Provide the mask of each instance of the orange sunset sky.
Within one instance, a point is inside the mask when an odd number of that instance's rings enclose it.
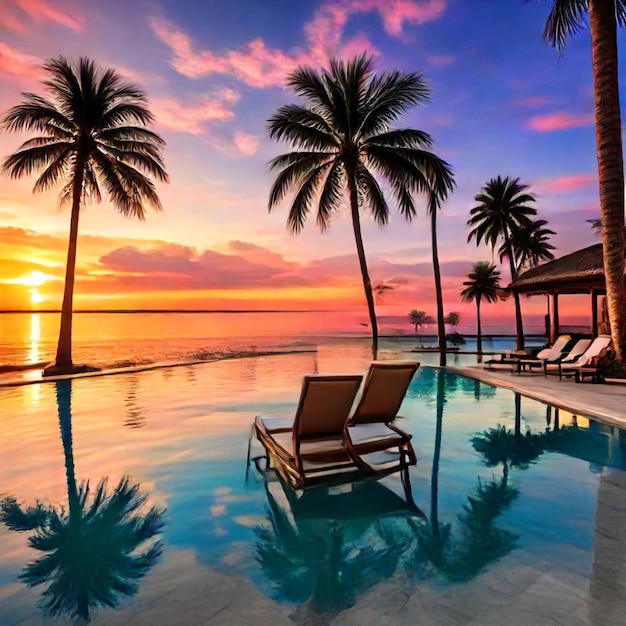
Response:
[[[591,66],[588,32],[572,39],[562,59],[540,39],[548,8],[540,3],[447,0],[346,0],[207,3],[190,1],[3,0],[0,18],[0,114],[19,102],[23,91],[42,93],[40,65],[45,58],[87,56],[124,74],[148,93],[156,121],[154,128],[167,142],[165,156],[171,184],[158,187],[165,211],[149,213],[144,223],[120,217],[108,202],[83,208],[79,233],[75,309],[163,308],[190,309],[355,309],[365,306],[350,220],[344,213],[337,216],[328,232],[321,235],[312,219],[297,237],[285,230],[287,205],[268,215],[269,159],[289,149],[268,139],[265,123],[277,106],[296,101],[283,87],[286,75],[299,64],[322,65],[330,54],[349,58],[363,51],[375,56],[378,69],[422,70],[432,90],[432,103],[406,115],[397,126],[419,127],[434,136],[434,150],[453,165],[458,188],[439,213],[439,241],[446,311],[459,311],[465,320],[474,319],[474,306],[460,302],[461,282],[476,260],[494,260],[490,248],[468,244],[466,224],[474,195],[488,179],[497,175],[520,177],[537,196],[538,217],[549,220],[557,256],[600,241],[584,221],[598,216]],[[55,192],[33,195],[34,176],[17,181],[0,178],[0,309],[58,309],[61,303],[69,216],[68,207],[59,208]],[[422,204],[421,216],[409,226],[396,214],[383,230],[363,214],[364,242],[373,284],[386,283],[394,288],[376,303],[379,315],[401,315],[416,307],[435,315],[429,224]],[[486,320],[510,325],[514,315],[509,302],[486,307]],[[564,299],[561,317],[589,317],[587,300]],[[16,149],[27,136],[0,134],[0,155],[4,157]],[[537,319],[545,313],[545,298],[523,300],[524,311]],[[508,283],[508,269],[502,267],[504,285]]]

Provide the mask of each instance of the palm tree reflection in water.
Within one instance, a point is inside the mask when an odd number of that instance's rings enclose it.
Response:
[[[145,514],[140,513],[148,496],[140,493],[138,484],[132,486],[125,475],[112,490],[107,490],[107,478],[101,479],[92,495],[88,480],[77,486],[73,455],[71,413],[71,380],[56,382],[57,406],[64,452],[68,495],[68,508],[36,503],[34,507],[23,508],[13,499],[5,504],[1,519],[9,529],[19,531],[35,531],[28,540],[31,547],[45,554],[39,558],[27,564],[19,578],[31,587],[48,583],[40,602],[40,607],[44,614],[51,617],[71,617],[89,623],[93,607],[117,607],[122,596],[135,596],[139,586],[139,582],[157,561],[162,553],[161,541],[150,542],[144,552],[136,553],[137,549],[157,535],[163,528],[165,511],[152,506]]]
[[[353,605],[359,595],[381,581],[395,576],[400,581],[425,579],[439,577],[450,582],[468,582],[489,563],[511,552],[517,539],[516,534],[497,527],[496,520],[520,494],[504,480],[478,481],[478,486],[471,489],[465,505],[453,524],[439,519],[439,471],[443,434],[443,422],[447,395],[459,389],[479,397],[482,391],[475,384],[444,370],[424,369],[411,386],[409,395],[434,396],[436,400],[436,429],[430,489],[430,514],[429,519],[413,505],[407,474],[408,496],[405,501],[377,481],[352,484],[349,492],[335,495],[322,488],[310,489],[297,499],[285,489],[292,508],[281,506],[266,482],[268,524],[256,527],[256,558],[281,599],[300,604],[299,610],[311,609],[316,613],[335,614]]]
[[[268,502],[267,515],[269,524],[254,528],[256,538],[255,553],[263,571],[273,584],[277,596],[284,600],[302,605],[300,611],[310,609],[316,613],[334,614],[353,605],[358,594],[364,592],[378,582],[392,576],[408,546],[406,533],[396,532],[404,519],[423,519],[423,513],[410,501],[406,501],[378,482],[365,481],[340,488],[340,494],[320,487],[305,491],[300,498],[291,497],[288,486],[282,486],[290,502],[290,507],[281,506],[266,481]]]
[[[489,563],[509,553],[514,548],[517,535],[496,526],[496,518],[507,509],[518,496],[519,491],[508,486],[505,479],[486,482],[479,480],[477,487],[471,490],[463,507],[463,512],[457,516],[457,532],[453,532],[453,524],[440,522],[438,509],[439,495],[439,471],[442,441],[444,412],[448,393],[456,391],[458,387],[457,382],[461,380],[461,387],[465,392],[466,379],[462,379],[440,368],[430,378],[430,382],[435,384],[436,402],[436,427],[431,479],[431,514],[427,524],[418,525],[409,520],[415,539],[406,565],[416,579],[440,576],[451,582],[463,582],[471,580]],[[472,390],[476,398],[480,397],[480,391],[472,383]],[[422,386],[421,394],[428,391]]]

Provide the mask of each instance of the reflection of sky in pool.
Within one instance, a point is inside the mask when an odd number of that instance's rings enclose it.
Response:
[[[161,535],[148,536],[133,554],[142,554],[160,538],[164,554],[138,578],[139,592],[118,590],[109,604],[119,604],[120,612],[100,607],[96,613],[99,623],[114,623],[115,617],[138,608],[165,611],[169,596],[160,585],[185,586],[187,604],[201,601],[200,593],[178,575],[184,562],[189,572],[197,567],[196,580],[219,574],[240,581],[241,595],[256,587],[264,596],[268,612],[273,598],[280,616],[304,605],[309,611],[334,614],[350,607],[382,581],[409,580],[411,585],[465,585],[490,567],[534,561],[567,567],[589,582],[592,575],[596,503],[602,479],[624,466],[624,440],[617,431],[530,400],[445,372],[423,367],[410,387],[402,411],[404,428],[413,434],[419,464],[411,470],[412,494],[421,515],[405,503],[399,475],[376,482],[312,493],[292,505],[277,481],[268,485],[255,473],[245,482],[245,454],[252,418],[259,413],[291,414],[298,398],[301,375],[314,372],[365,371],[368,359],[359,351],[338,356],[331,348],[315,354],[250,359],[101,378],[74,380],[71,384],[71,459],[66,458],[58,424],[61,417],[67,453],[69,417],[66,396],[59,394],[60,412],[54,383],[2,389],[3,457],[0,473],[0,498],[12,496],[22,507],[53,506],[71,521],[67,481],[71,462],[78,486],[88,479],[93,493],[99,480],[107,476],[109,495],[125,474],[147,499],[134,515],[146,515],[152,506],[166,510]],[[45,555],[28,546],[34,531],[12,532],[5,524],[0,525],[0,624],[35,621],[35,606],[47,584],[30,590],[17,580],[27,563]]]

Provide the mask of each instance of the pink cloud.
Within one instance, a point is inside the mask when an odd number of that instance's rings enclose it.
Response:
[[[259,144],[259,140],[256,136],[240,131],[236,131],[234,135],[234,143],[239,152],[244,156],[250,156],[256,153]]]
[[[549,132],[571,128],[585,126],[589,125],[593,123],[593,118],[588,115],[580,115],[576,116],[565,112],[559,112],[550,114],[535,116],[528,120],[527,127],[538,132]]]
[[[116,273],[102,279],[113,281],[116,285],[130,288],[148,290],[229,289],[261,287],[286,287],[310,285],[311,280],[301,275],[296,264],[284,260],[282,256],[257,246],[243,242],[232,242],[235,254],[225,254],[209,249],[198,255],[195,249],[175,244],[167,244],[147,250],[141,250],[130,245],[113,250],[100,258],[101,267]]]
[[[230,107],[236,103],[239,97],[233,90],[226,89],[221,92],[203,97],[195,103],[187,104],[172,98],[155,98],[151,100],[151,109],[155,116],[157,125],[163,128],[195,135],[200,135],[206,132],[205,123],[213,121],[233,119],[234,114]]]
[[[518,99],[515,103],[516,105],[521,107],[530,108],[539,107],[545,105],[549,102],[548,98],[544,96],[531,96],[527,97]]]
[[[454,63],[457,58],[453,55],[432,55],[427,57],[427,61],[431,66],[439,68],[448,66]]]
[[[78,32],[85,32],[85,19],[76,11],[76,7],[65,10],[58,5],[64,4],[58,0],[3,0],[0,16],[0,26],[12,31],[22,33],[27,31],[26,19],[29,19],[38,23],[54,23]]]
[[[259,88],[283,85],[286,76],[299,65],[323,65],[330,56],[349,57],[366,52],[376,57],[379,52],[364,34],[360,34],[347,41],[343,41],[343,33],[349,19],[353,14],[376,11],[381,16],[385,30],[393,36],[399,36],[405,24],[418,24],[440,17],[446,9],[447,0],[344,0],[340,2],[327,2],[315,11],[313,17],[304,27],[304,45],[291,53],[268,47],[260,37],[244,44],[237,49],[226,50],[220,53],[196,49],[191,38],[173,23],[162,17],[152,17],[150,21],[151,28],[157,37],[170,48],[173,55],[172,68],[191,79],[216,73],[232,75],[248,85]]]
[[[21,78],[37,79],[41,77],[42,67],[42,62],[40,58],[21,52],[0,41],[0,73],[4,76],[8,75]]]
[[[385,31],[392,36],[400,36],[405,24],[415,25],[434,20],[442,16],[447,7],[448,0],[351,0],[347,5],[355,12],[364,12],[377,11],[382,19]]]
[[[594,185],[597,183],[597,174],[577,174],[558,177],[553,179],[539,182],[537,186],[541,188],[544,192],[551,193],[562,193],[576,190]]]

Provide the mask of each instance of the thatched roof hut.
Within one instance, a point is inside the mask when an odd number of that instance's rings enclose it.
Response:
[[[564,256],[523,272],[508,286],[506,290],[530,295],[556,293],[566,294],[589,293],[593,292],[602,293],[605,288],[602,251],[602,244],[596,244]]]
[[[552,311],[550,323],[550,341],[554,341],[559,332],[559,320],[558,299],[560,294],[589,294],[591,298],[591,332],[595,335],[598,331],[598,296],[606,295],[603,263],[602,244],[596,244],[535,267],[520,274],[517,279],[502,290],[506,294],[510,295],[515,292],[528,295],[550,295],[552,302]]]

